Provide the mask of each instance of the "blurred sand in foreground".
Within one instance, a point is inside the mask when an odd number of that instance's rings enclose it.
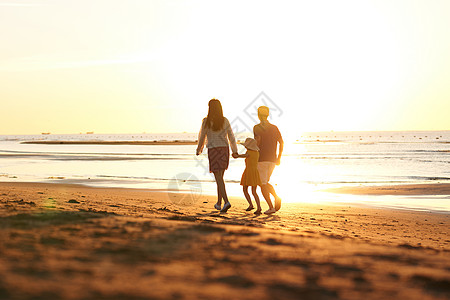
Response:
[[[75,185],[24,183],[0,183],[0,299],[450,299],[450,239],[449,214],[380,209],[345,205],[283,204],[281,211],[271,216],[255,216],[244,211],[247,202],[242,198],[230,199],[233,206],[227,214],[220,214],[212,208],[216,197],[205,196],[195,199],[183,194],[171,195],[164,191],[157,191],[105,188],[91,188]]]

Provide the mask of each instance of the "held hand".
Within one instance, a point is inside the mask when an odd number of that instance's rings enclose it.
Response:
[[[196,152],[196,154],[197,156],[201,154],[201,150],[197,149]]]
[[[239,155],[238,153],[234,153],[233,152],[232,157],[236,159],[237,157],[238,159]]]

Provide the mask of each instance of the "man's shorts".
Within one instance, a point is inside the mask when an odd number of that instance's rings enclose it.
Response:
[[[258,162],[257,168],[258,168],[259,173],[262,185],[264,185],[268,183],[269,181],[276,164],[273,162],[268,161],[264,161],[262,162]]]

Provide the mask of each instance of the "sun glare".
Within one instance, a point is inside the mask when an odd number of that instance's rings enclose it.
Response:
[[[317,177],[316,171],[318,170],[310,163],[305,162],[300,156],[303,154],[307,153],[307,148],[302,144],[291,142],[285,142],[285,154],[280,165],[276,167],[272,176],[271,181],[275,186],[278,195],[287,203],[295,203],[299,202],[308,203],[315,203],[319,202],[316,191],[317,187],[312,184],[308,183],[308,177]]]
[[[0,31],[7,41],[1,51],[0,78],[4,87],[0,92],[8,113],[0,121],[5,133],[74,132],[85,131],[106,132],[194,132],[198,130],[198,119],[204,117],[206,101],[214,96],[224,102],[224,112],[237,115],[263,90],[285,111],[279,123],[286,130],[293,127],[308,131],[347,130],[440,130],[449,128],[449,120],[445,114],[449,92],[447,81],[450,64],[447,53],[450,48],[446,3],[406,5],[376,1],[287,1],[278,2],[250,1],[240,2],[239,6],[209,1],[185,2],[144,2],[139,5],[126,5],[115,0],[89,6],[89,13],[80,25],[78,16],[85,12],[85,7],[75,4],[54,4],[45,0],[46,5],[32,6],[3,6],[2,20],[6,25]],[[17,115],[27,114],[21,123],[11,129]],[[33,32],[29,30],[29,23],[41,24]],[[163,122],[174,118],[179,122]],[[104,16],[100,25],[98,15]]]

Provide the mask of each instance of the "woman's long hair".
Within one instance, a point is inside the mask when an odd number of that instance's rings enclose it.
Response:
[[[208,110],[208,114],[206,118],[206,126],[207,128],[211,128],[213,131],[217,131],[222,129],[223,128],[224,120],[223,112],[221,104],[219,100],[217,99],[211,99],[208,104],[209,108]]]

